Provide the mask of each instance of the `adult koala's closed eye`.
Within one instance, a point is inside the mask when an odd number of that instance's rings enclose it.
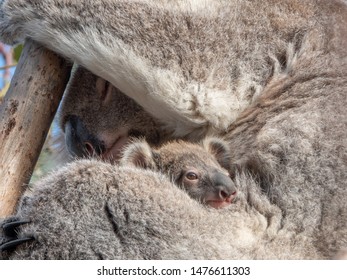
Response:
[[[120,162],[121,165],[128,165],[142,168],[155,170],[165,174],[179,187],[185,189],[190,196],[204,204],[208,205],[215,208],[222,208],[229,205],[233,202],[236,196],[237,192],[234,182],[230,179],[228,171],[230,168],[230,153],[227,143],[217,138],[207,138],[200,144],[196,144],[183,141],[172,141],[164,144],[156,149],[151,148],[146,141],[137,141],[132,143],[124,149],[124,154]]]
[[[59,120],[60,126],[65,135],[65,140],[68,151],[75,157],[97,156],[107,160],[118,160],[122,148],[131,137],[144,137],[152,145],[156,145],[165,138],[165,131],[160,126],[159,122],[142,109],[139,105],[105,80],[96,76],[81,66],[77,66],[71,78],[59,110]]]

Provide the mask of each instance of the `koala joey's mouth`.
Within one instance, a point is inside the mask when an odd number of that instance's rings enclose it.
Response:
[[[204,202],[211,207],[219,209],[222,208],[229,206],[232,202],[233,201],[221,200],[211,200]]]
[[[235,201],[237,194],[235,191],[234,193],[227,197],[223,199],[209,199],[205,200],[205,204],[210,206],[211,207],[219,209],[222,208],[226,207],[233,203]]]

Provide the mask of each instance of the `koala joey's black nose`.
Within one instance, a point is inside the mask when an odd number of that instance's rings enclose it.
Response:
[[[216,172],[213,177],[213,181],[214,185],[218,192],[218,195],[220,199],[227,199],[235,196],[237,192],[237,190],[234,183],[229,176],[219,172]]]
[[[96,137],[90,133],[83,122],[77,115],[71,115],[66,118],[65,127],[65,140],[69,153],[77,157],[86,157],[94,155],[99,155],[104,152],[105,148],[102,142]]]

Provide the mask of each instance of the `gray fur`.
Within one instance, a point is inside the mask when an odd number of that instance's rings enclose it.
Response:
[[[205,133],[226,131],[239,115],[271,89],[275,90],[274,99],[283,91],[287,92],[293,82],[302,84],[306,90],[296,94],[295,100],[300,101],[307,95],[314,97],[307,88],[321,88],[332,78],[336,83],[345,76],[346,4],[339,1],[310,0],[226,1],[211,0],[207,1],[184,0],[180,1],[119,1],[115,0],[83,1],[40,1],[17,0],[2,2],[2,12],[0,29],[1,39],[7,42],[19,41],[29,37],[72,59],[111,83],[172,129],[179,136],[189,135],[193,138]],[[276,87],[277,82],[286,86],[282,90]]]
[[[310,238],[306,245],[289,237],[288,241],[297,251],[313,244],[307,255],[292,253],[299,258],[329,258],[347,246],[347,160],[347,118],[346,114],[347,66],[347,7],[344,1],[305,0],[205,1],[182,0],[176,1],[135,1],[100,0],[96,1],[48,0],[43,1],[5,0],[0,3],[0,37],[7,42],[18,42],[28,36],[84,66],[95,74],[109,81],[164,124],[176,136],[198,140],[210,133],[229,142],[232,153],[231,161],[234,165],[231,170],[242,185],[251,184],[257,192],[262,191],[273,206],[282,213],[278,235],[295,233],[299,237]],[[252,179],[236,176],[240,170],[251,174]],[[248,257],[259,257],[257,253],[251,254],[254,244],[247,248]],[[157,223],[161,231],[168,230],[167,224]],[[136,199],[137,203],[144,201],[141,192]],[[256,240],[265,236],[253,231]],[[167,194],[166,199],[172,199],[170,206],[175,204],[173,197]],[[227,254],[221,257],[240,257],[239,254],[231,256]],[[283,254],[273,247],[279,258]],[[173,252],[171,258],[180,257]],[[261,238],[259,246],[265,246]],[[169,221],[172,214],[166,214]],[[131,250],[140,249],[134,245]],[[190,248],[189,241],[184,247]]]
[[[23,197],[17,213],[17,217],[32,220],[29,224],[20,227],[18,237],[34,236],[36,241],[21,245],[13,252],[0,252],[0,259],[274,259],[301,259],[326,257],[315,250],[313,237],[309,237],[304,233],[297,233],[281,229],[281,212],[278,207],[271,205],[266,197],[260,193],[254,180],[247,176],[239,174],[235,181],[240,190],[239,199],[229,207],[218,210],[204,206],[193,200],[183,191],[172,184],[166,177],[152,171],[127,167],[117,167],[108,163],[91,160],[83,160],[70,164],[56,173],[52,174],[35,186]]]

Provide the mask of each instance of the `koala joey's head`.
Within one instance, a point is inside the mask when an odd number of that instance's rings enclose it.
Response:
[[[130,138],[135,137],[144,137],[151,145],[155,145],[159,143],[162,133],[157,122],[135,102],[105,80],[96,76],[82,67],[78,66],[75,70],[66,89],[62,103],[59,109],[59,117],[60,125],[65,135],[65,140],[68,150],[73,156],[80,157],[97,156],[103,159],[118,161],[120,155],[120,151]]]
[[[230,169],[230,155],[228,145],[223,141],[217,138],[206,138],[203,142],[197,144],[181,141],[177,141],[169,142],[157,149],[151,148],[146,141],[136,141],[126,147],[119,164],[155,170],[168,175],[173,182],[180,187],[186,190],[191,197],[203,203],[215,208],[221,208],[229,205],[235,199],[237,192],[236,188],[227,171]]]

